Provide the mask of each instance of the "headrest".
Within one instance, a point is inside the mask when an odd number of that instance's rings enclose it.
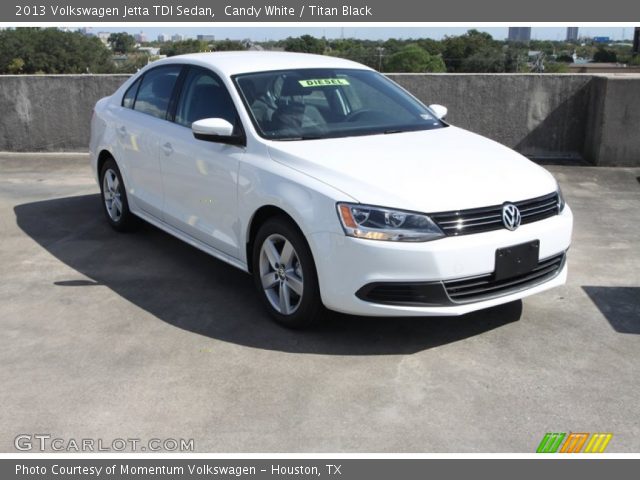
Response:
[[[298,76],[287,76],[284,80],[281,91],[281,96],[303,96],[308,95],[312,93],[313,89],[302,86],[299,82],[302,78]]]

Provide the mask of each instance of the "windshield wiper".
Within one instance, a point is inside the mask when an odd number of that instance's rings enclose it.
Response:
[[[382,133],[386,134],[384,135],[389,134],[402,133],[410,131],[411,130],[395,129],[388,129],[390,130],[386,130]]]
[[[287,141],[293,141],[308,140],[321,139],[325,137],[319,136],[299,136],[297,137],[287,137],[277,138],[274,140]]]

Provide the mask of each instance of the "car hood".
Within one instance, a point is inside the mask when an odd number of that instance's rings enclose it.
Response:
[[[304,173],[335,188],[362,203],[425,212],[436,212],[496,205],[509,201],[517,201],[552,193],[557,187],[555,179],[545,170],[511,149],[486,138],[450,125],[445,128],[414,132],[301,141],[270,141],[268,147],[272,159]]]

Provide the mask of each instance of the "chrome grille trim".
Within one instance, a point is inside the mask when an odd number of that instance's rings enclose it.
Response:
[[[502,221],[502,204],[487,207],[455,211],[433,213],[429,215],[447,236],[456,236],[498,230],[505,228]],[[548,218],[557,214],[559,200],[557,191],[547,195],[517,202],[513,202],[520,211],[523,225]]]

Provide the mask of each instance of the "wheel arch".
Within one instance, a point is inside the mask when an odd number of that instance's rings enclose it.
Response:
[[[252,216],[247,227],[247,231],[245,248],[246,248],[247,269],[249,273],[253,273],[253,267],[252,263],[255,238],[261,226],[270,219],[278,216],[286,218],[300,233],[307,244],[313,258],[313,253],[307,239],[302,230],[292,215],[291,215],[279,206],[270,205],[264,205],[257,209]]]
[[[112,159],[117,163],[114,156],[113,155],[109,150],[105,149],[104,149],[100,151],[100,152],[97,159],[96,169],[97,177],[100,178],[100,177],[104,163],[109,159]],[[118,167],[119,169],[119,164]]]

